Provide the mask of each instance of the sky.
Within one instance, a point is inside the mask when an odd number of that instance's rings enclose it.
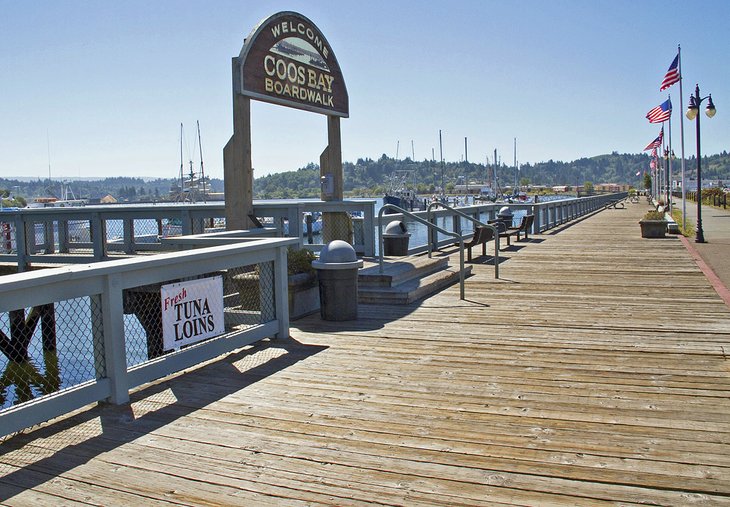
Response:
[[[413,1],[409,0],[329,1],[229,0],[0,1],[0,177],[64,178],[121,176],[175,178],[179,173],[182,122],[183,158],[200,165],[196,121],[200,126],[205,173],[213,178],[223,178],[223,147],[232,134],[231,58],[239,54],[245,37],[260,21],[279,11],[295,11],[307,17],[322,30],[339,62],[349,94],[350,116],[341,120],[343,161],[390,156],[440,160],[439,130],[446,162],[464,160],[466,137],[468,161],[485,163],[497,148],[502,163],[513,165],[515,138],[519,164],[555,160],[567,161],[613,152],[638,153],[659,134],[660,125],[647,123],[647,111],[672,96],[672,148],[680,156],[680,84],[659,92],[660,83],[681,44],[684,109],[697,82],[703,96],[711,93],[718,112],[714,118],[701,117],[703,155],[730,150],[730,33],[721,26],[730,18],[730,2],[723,0],[485,0]],[[252,154],[255,177],[300,168],[317,161],[327,142],[327,123],[324,115],[254,101],[252,105]],[[696,154],[695,123],[684,120],[686,156]]]

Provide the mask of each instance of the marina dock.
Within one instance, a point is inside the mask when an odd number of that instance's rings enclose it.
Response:
[[[730,312],[678,237],[641,239],[638,222],[649,206],[644,202],[605,209],[502,249],[499,280],[487,258],[476,256],[461,301],[457,284],[427,299],[406,306],[360,305],[356,322],[325,322],[317,314],[291,323],[290,338],[261,342],[135,391],[130,404],[93,406],[4,441],[0,446],[0,505],[146,505],[332,506],[359,505],[446,506],[523,505],[730,505]]]

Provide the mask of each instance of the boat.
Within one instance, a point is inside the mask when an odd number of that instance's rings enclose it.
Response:
[[[199,150],[200,160],[200,170],[196,172],[193,167],[193,161],[191,156],[189,160],[189,172],[186,178],[184,174],[183,145],[184,137],[183,128],[183,124],[180,125],[180,158],[179,181],[173,184],[170,189],[170,197],[177,202],[184,202],[193,203],[201,201],[207,202],[207,198],[210,191],[210,183],[209,179],[205,174],[202,153],[202,147],[199,122],[196,122],[197,130],[197,143],[195,147]]]
[[[390,178],[388,188],[383,197],[383,205],[392,204],[408,211],[424,211],[426,207],[425,199],[418,197],[413,185],[409,181],[414,181],[415,175],[415,171],[411,170],[396,170]],[[386,209],[385,213],[395,213],[395,211]]]
[[[29,208],[49,208],[72,207],[79,207],[87,205],[87,199],[77,199],[69,185],[65,181],[61,183],[61,198],[55,196],[37,197],[26,206]],[[54,192],[48,191],[49,195]]]

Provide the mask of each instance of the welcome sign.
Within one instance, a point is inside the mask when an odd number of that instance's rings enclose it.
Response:
[[[161,299],[163,338],[163,345],[165,350],[176,349],[209,338],[220,335],[224,332],[223,291],[223,284],[221,276],[212,277],[163,285],[161,289]]]
[[[240,93],[256,99],[333,116],[349,117],[349,102],[346,88],[339,65],[325,37],[311,21],[302,15],[294,12],[280,12],[262,21],[247,38],[239,56],[240,72]]]

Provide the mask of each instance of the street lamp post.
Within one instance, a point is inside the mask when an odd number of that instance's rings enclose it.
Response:
[[[695,242],[700,243],[705,242],[702,224],[701,212],[702,198],[701,165],[700,136],[700,123],[699,106],[705,99],[709,99],[705,112],[710,119],[715,115],[716,110],[711,97],[711,94],[705,97],[700,97],[700,90],[697,83],[694,95],[691,95],[686,115],[687,118],[691,121],[696,119],[697,177],[697,221]]]

